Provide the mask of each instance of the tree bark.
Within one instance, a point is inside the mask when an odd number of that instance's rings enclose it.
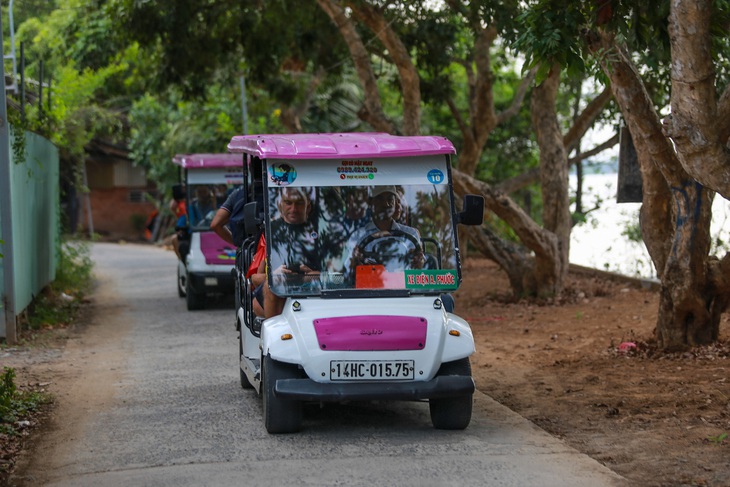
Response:
[[[347,16],[343,8],[335,0],[316,0],[324,12],[328,14],[337,27],[344,39],[348,47],[359,78],[364,90],[365,101],[358,114],[361,119],[368,123],[376,130],[393,134],[398,133],[395,126],[385,115],[382,105],[377,83],[370,61],[370,57],[353,23]]]
[[[665,122],[665,132],[675,143],[679,160],[683,168],[691,177],[730,200],[730,153],[725,145],[727,134],[723,141],[717,121],[729,115],[718,113],[714,66],[711,53],[712,43],[710,32],[712,9],[712,0],[675,0],[670,3],[669,29],[673,63],[671,71],[672,84],[671,101],[672,114]]]
[[[678,143],[676,152],[662,131],[662,127],[653,104],[629,55],[606,32],[593,32],[586,38],[589,49],[595,53],[611,53],[600,57],[602,69],[611,80],[613,93],[631,133],[637,152],[644,185],[643,202],[640,217],[643,238],[661,281],[661,287],[656,332],[658,346],[665,351],[683,350],[688,347],[711,343],[718,338],[720,313],[725,309],[730,298],[727,289],[727,279],[720,270],[729,265],[727,256],[721,261],[709,258],[711,211],[713,193],[692,178],[685,170],[677,152],[683,149]],[[686,62],[679,58],[673,58],[673,64]]]
[[[360,3],[348,2],[356,16],[361,19],[378,38],[387,50],[391,60],[398,70],[401,87],[401,93],[403,97],[403,119],[402,134],[407,135],[419,135],[420,131],[421,102],[420,83],[420,78],[409,53],[400,39],[383,16],[381,12],[372,6]]]
[[[311,104],[311,100],[326,74],[324,68],[320,66],[316,72],[312,77],[306,91],[303,96],[301,103],[291,105],[282,110],[281,117],[282,124],[290,133],[301,133],[302,129],[301,124],[301,117],[306,114]]]
[[[560,83],[560,66],[553,66],[547,78],[533,90],[531,109],[532,120],[540,152],[540,176],[543,205],[543,223],[545,230],[553,233],[557,241],[558,250],[557,255],[536,255],[535,269],[538,286],[538,295],[546,296],[559,294],[563,288],[563,283],[569,268],[569,249],[572,224],[568,190],[569,186],[567,157],[557,117],[556,100]]]
[[[518,205],[506,195],[492,188],[489,184],[478,180],[455,168],[452,172],[454,188],[458,194],[484,194],[486,207],[508,224],[513,230],[524,246],[531,250],[535,256],[535,261],[552,262],[559,262],[560,254],[558,240],[555,234],[541,227]],[[506,262],[510,262],[504,268],[508,274],[522,270],[528,271],[532,268],[524,258],[522,254],[510,251],[501,253],[501,262],[498,258],[496,262],[501,266]],[[540,295],[540,290],[546,290],[545,284],[538,281],[538,275],[528,276],[514,280],[515,284],[521,280],[523,284],[512,288],[519,296],[519,291],[526,291],[530,294],[536,293]],[[552,296],[553,292],[546,294]],[[510,278],[511,284],[514,279]]]

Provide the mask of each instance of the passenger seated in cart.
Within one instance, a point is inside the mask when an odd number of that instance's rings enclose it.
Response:
[[[311,189],[302,187],[285,187],[280,189],[280,196],[277,203],[279,217],[271,222],[271,264],[274,274],[307,274],[316,272],[320,270],[319,257],[316,248],[318,233],[309,218],[312,212]]]
[[[347,247],[351,252],[350,258],[345,259],[346,276],[351,282],[356,267],[360,265],[379,264],[383,265],[388,272],[393,272],[406,269],[419,269],[423,268],[425,261],[420,235],[417,229],[398,223],[394,218],[401,203],[397,190],[394,186],[376,186],[372,188],[370,199],[372,218],[368,224],[353,233],[349,239]],[[402,205],[400,211],[404,211]]]
[[[255,315],[261,317],[265,317],[264,302],[264,288],[266,285],[266,242],[265,235],[262,234],[257,245],[257,249],[254,255],[250,266],[245,277],[250,280],[251,284],[254,289],[253,294],[253,310]]]
[[[312,212],[312,204],[311,189],[303,187],[282,187],[276,206],[280,216],[270,223],[270,235],[271,241],[270,260],[269,264],[272,270],[272,278],[278,282],[285,281],[299,284],[317,281],[320,267],[317,249],[317,243],[318,233],[309,218]],[[264,309],[266,318],[280,314],[284,304],[284,299],[274,294],[266,283],[264,287]]]

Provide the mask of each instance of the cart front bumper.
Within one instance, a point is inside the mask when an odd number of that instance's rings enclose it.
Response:
[[[413,400],[465,396],[473,394],[475,390],[475,385],[471,376],[440,376],[428,381],[396,382],[329,383],[319,383],[307,378],[301,379],[288,379],[278,380],[274,388],[274,393],[277,398],[292,400],[308,400],[328,402],[336,402],[348,400]]]

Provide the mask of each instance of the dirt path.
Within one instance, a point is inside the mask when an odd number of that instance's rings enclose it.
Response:
[[[465,284],[457,295],[457,311],[470,321],[477,341],[477,352],[471,361],[478,388],[579,450],[600,461],[638,486],[730,486],[730,377],[730,345],[727,340],[729,316],[723,315],[721,330],[724,341],[716,346],[672,356],[653,356],[651,344],[658,303],[657,293],[604,279],[572,275],[563,304],[510,303],[507,280],[491,262],[471,259],[464,272]],[[624,353],[618,349],[623,342],[629,348]]]
[[[33,377],[48,383],[48,390],[57,400],[42,429],[44,437],[44,442],[31,441],[18,462],[17,471],[51,471],[57,466],[63,464],[67,443],[81,437],[86,424],[88,411],[100,411],[110,404],[115,392],[115,387],[123,378],[126,354],[129,349],[124,339],[128,331],[125,321],[121,319],[121,307],[109,279],[100,275],[93,298],[80,321],[65,336],[57,345],[66,344],[50,361],[16,363],[18,378],[32,383]],[[22,478],[13,480],[15,486],[44,485],[46,478]],[[94,323],[95,333],[83,333],[89,323]],[[34,468],[34,462],[43,462],[44,469]]]

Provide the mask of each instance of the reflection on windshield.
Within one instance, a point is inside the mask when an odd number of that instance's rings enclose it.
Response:
[[[457,284],[455,243],[447,185],[412,185],[406,186],[349,187],[345,186],[299,187],[287,186],[269,188],[268,222],[271,281],[275,293],[282,295],[309,295],[332,289],[408,289],[414,292],[428,292],[455,289]]]
[[[189,186],[188,191],[187,218],[189,226],[194,230],[209,230],[211,222],[216,212],[234,189],[234,185],[220,184],[194,184]]]

